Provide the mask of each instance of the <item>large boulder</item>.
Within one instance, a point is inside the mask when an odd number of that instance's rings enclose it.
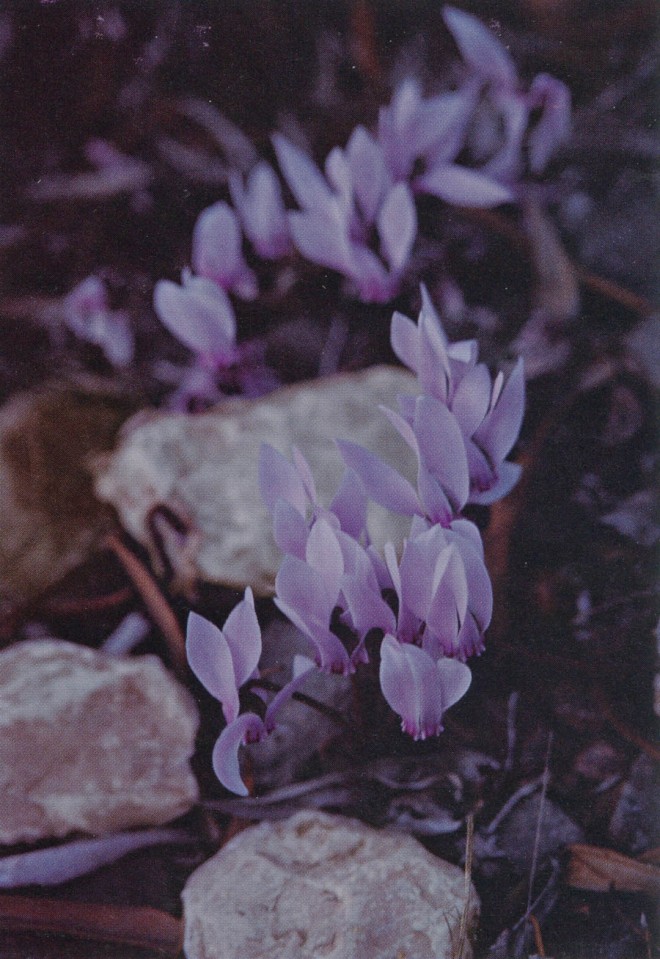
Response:
[[[411,959],[449,959],[457,954],[465,896],[465,882],[462,870],[431,855],[417,840],[405,834],[376,830],[357,821],[313,811],[303,811],[284,821],[260,824],[239,834],[191,875],[183,892],[185,931],[184,948],[187,959]],[[471,888],[465,927],[470,932],[479,909],[477,893]],[[462,955],[467,959],[473,954],[467,940]]]
[[[174,680],[157,657],[113,658],[82,646],[56,639],[20,642],[0,652],[0,843],[17,843],[81,832],[101,835],[137,826],[162,824],[187,811],[197,799],[198,787],[188,762],[193,752],[199,717],[191,695]]]

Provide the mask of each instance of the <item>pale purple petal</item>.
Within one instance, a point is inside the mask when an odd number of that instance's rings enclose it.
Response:
[[[345,440],[337,440],[337,445],[347,466],[359,476],[369,496],[381,505],[395,512],[405,515],[414,515],[420,508],[417,496],[411,484],[392,467],[384,462],[375,454],[361,446]]]
[[[456,388],[451,405],[451,409],[459,424],[464,436],[471,437],[483,420],[489,408],[491,392],[491,377],[485,365],[479,363],[465,375]]]
[[[358,541],[366,528],[367,512],[367,495],[363,484],[354,471],[347,469],[344,473],[339,487],[329,507],[330,511],[337,516],[342,530]]]
[[[414,372],[418,373],[419,355],[419,331],[417,326],[411,319],[395,310],[391,319],[390,341],[393,351],[405,366]]]
[[[381,596],[379,591],[373,589],[359,576],[345,576],[342,581],[341,587],[353,627],[360,638],[364,638],[368,631],[375,628],[379,628],[386,632],[395,631],[396,623],[393,611]]]
[[[279,498],[272,509],[273,515],[273,537],[278,548],[285,554],[290,554],[304,560],[307,537],[309,532],[307,523],[304,517],[297,509],[284,499]]]
[[[511,373],[494,407],[474,435],[474,440],[489,456],[493,464],[500,464],[512,448],[518,437],[524,413],[525,391],[524,369],[522,359],[520,359]]]
[[[221,784],[230,791],[242,796],[248,796],[248,790],[241,778],[238,752],[241,745],[260,741],[267,733],[264,723],[256,714],[247,713],[237,717],[223,730],[214,747],[212,755],[212,762],[214,771]]]
[[[449,395],[451,375],[446,337],[440,320],[435,310],[428,310],[424,302],[418,318],[419,338],[419,345],[418,374],[420,386],[423,392],[439,398],[442,402],[447,402]]]
[[[511,491],[518,481],[522,471],[522,467],[518,464],[505,461],[498,466],[496,478],[490,487],[486,490],[476,490],[471,492],[470,497],[470,502],[479,505],[490,505],[507,495]]]
[[[218,202],[202,212],[198,218],[193,231],[191,263],[195,272],[200,276],[214,281],[227,290],[233,290],[248,299],[257,295],[256,280],[244,261],[241,250],[242,236],[237,216],[230,206],[224,202]]]
[[[469,493],[469,480],[468,463],[463,436],[456,419],[443,403],[430,396],[422,396],[417,399],[413,428],[418,441],[421,461],[445,491],[456,511],[460,511],[467,501]]]
[[[438,523],[446,528],[451,522],[455,511],[437,479],[432,476],[428,469],[420,461],[418,471],[417,482],[419,498],[423,506],[424,515],[433,523]]]
[[[80,839],[51,847],[0,857],[0,888],[13,888],[36,885],[46,886],[57,885],[87,874],[115,861],[136,850],[156,845],[191,842],[190,836],[181,830],[169,829],[146,829],[129,832],[120,832],[96,838]]]
[[[531,171],[536,174],[541,173],[556,150],[569,139],[571,126],[571,98],[569,89],[562,82],[547,74],[538,74],[530,86],[530,98],[533,102],[540,98],[543,104],[541,118],[529,135],[529,162]]]
[[[308,565],[319,574],[320,579],[334,607],[339,591],[339,584],[344,572],[344,564],[342,552],[334,530],[325,519],[320,518],[313,524],[307,540],[305,558]]]
[[[278,500],[283,499],[294,507],[303,517],[307,510],[308,498],[300,474],[293,464],[281,453],[269,444],[263,442],[260,449],[258,472],[261,494],[264,502],[268,509],[272,512]]]
[[[154,308],[160,320],[173,335],[194,352],[219,357],[230,363],[234,356],[236,324],[233,308],[225,291],[212,281],[192,277],[183,288],[170,281],[161,280],[156,283],[154,290]]]
[[[187,659],[192,671],[209,692],[222,703],[224,715],[230,723],[238,714],[239,707],[238,688],[231,651],[225,637],[219,628],[198,614],[191,612],[188,618],[186,646]]]
[[[291,233],[297,249],[306,258],[316,264],[329,267],[339,272],[351,275],[353,266],[352,249],[348,233],[348,224],[336,201],[322,209],[303,212],[291,212],[288,216]]]
[[[442,731],[443,687],[437,665],[426,652],[410,644],[400,644],[393,635],[387,634],[381,645],[380,683],[384,697],[392,709],[401,717],[403,730],[415,739],[424,739]]]
[[[417,220],[415,204],[411,191],[407,184],[399,183],[389,191],[378,214],[377,221],[377,228],[380,239],[380,247],[382,254],[392,270],[400,273],[406,265],[415,240],[417,229]]]
[[[385,194],[391,183],[381,147],[366,129],[360,125],[353,130],[346,148],[346,154],[351,171],[354,192],[361,213],[366,223],[371,224],[375,222],[376,216]]]
[[[333,195],[325,179],[310,157],[281,134],[275,133],[272,138],[273,144],[281,170],[295,199],[302,209],[314,209],[334,200]]]
[[[417,440],[411,424],[402,416],[394,411],[381,405],[379,408],[387,418],[407,444],[417,455],[419,451]]]
[[[242,601],[238,603],[230,613],[223,627],[222,631],[230,650],[233,663],[236,684],[239,688],[254,674],[260,658],[262,649],[261,631],[257,618],[254,605],[254,600],[251,588],[247,587]]]
[[[294,465],[301,479],[306,492],[309,499],[312,504],[316,504],[318,499],[314,478],[309,464],[298,447],[294,445],[292,448],[292,456]]]
[[[443,712],[448,709],[463,697],[470,687],[472,675],[470,669],[463,663],[455,659],[443,658],[437,664],[442,691]]]
[[[432,167],[414,181],[414,189],[418,192],[434,195],[451,204],[469,207],[486,208],[513,201],[514,195],[510,189],[490,177],[457,164],[439,163]]]
[[[475,17],[465,12],[452,7],[445,7],[443,13],[444,20],[466,62],[477,74],[506,88],[513,89],[517,86],[517,73],[515,65],[507,49],[483,23]]]
[[[287,219],[279,180],[271,166],[262,160],[249,173],[245,187],[241,176],[237,174],[231,176],[229,182],[232,199],[241,220],[245,234],[258,254],[265,259],[279,259],[288,253],[291,245]]]
[[[426,158],[427,166],[454,160],[463,146],[468,126],[476,105],[480,84],[475,80],[467,83],[458,91],[438,95],[423,102],[416,126],[416,142],[419,155]]]
[[[349,220],[353,213],[353,186],[351,170],[344,151],[339,147],[334,147],[327,156],[324,167],[327,180],[333,188],[343,214]]]

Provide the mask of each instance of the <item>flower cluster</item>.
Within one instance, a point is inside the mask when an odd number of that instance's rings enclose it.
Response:
[[[379,661],[380,686],[385,700],[400,717],[403,730],[417,740],[440,733],[443,713],[467,692],[472,675],[465,659],[484,650],[483,636],[492,616],[493,596],[478,528],[460,514],[468,502],[490,503],[510,490],[518,475],[516,467],[505,460],[518,436],[524,408],[524,378],[520,362],[505,381],[500,372],[493,383],[487,368],[477,360],[477,346],[472,340],[448,345],[438,316],[424,291],[418,324],[395,312],[391,329],[392,345],[402,361],[416,373],[420,394],[399,397],[400,412],[384,411],[409,446],[417,461],[417,487],[370,451],[343,439],[337,442],[347,468],[334,499],[327,508],[319,502],[311,469],[300,451],[294,448],[292,462],[268,444],[261,448],[260,481],[263,497],[273,516],[274,539],[284,555],[276,578],[274,602],[309,641],[315,660],[296,665],[293,679],[265,709],[264,716],[239,712],[238,688],[253,676],[262,644],[250,592],[229,618],[222,632],[193,614],[189,627],[189,660],[197,676],[222,703],[227,725],[214,750],[214,767],[226,787],[245,794],[239,773],[238,752],[241,744],[260,740],[273,729],[273,713],[313,666],[326,672],[357,675],[372,657]],[[412,518],[400,557],[390,542],[379,552],[370,541],[367,526],[368,499]]]
[[[407,79],[397,88],[389,105],[381,108],[375,132],[357,125],[344,148],[332,148],[321,171],[306,152],[279,133],[273,136],[273,147],[284,183],[297,208],[286,209],[282,182],[268,162],[258,160],[245,179],[238,171],[229,177],[229,190],[233,206],[222,200],[202,212],[193,231],[191,270],[184,270],[181,286],[163,279],[155,285],[155,310],[166,327],[195,353],[202,368],[216,372],[241,365],[241,348],[236,345],[236,321],[231,296],[252,300],[259,294],[258,261],[279,261],[294,254],[343,276],[360,301],[382,303],[390,301],[400,289],[417,236],[416,197],[430,194],[455,205],[487,207],[516,200],[516,185],[527,163],[532,173],[539,174],[558,147],[567,139],[570,120],[570,96],[564,83],[541,73],[525,91],[508,51],[493,34],[469,14],[447,6],[443,17],[465,61],[465,75],[457,89],[425,98],[416,80]]]

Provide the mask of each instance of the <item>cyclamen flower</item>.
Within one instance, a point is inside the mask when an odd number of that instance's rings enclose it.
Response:
[[[118,367],[126,366],[132,361],[134,352],[134,336],[130,327],[128,315],[123,311],[114,311],[109,308],[106,286],[99,277],[93,275],[88,277],[72,289],[64,298],[62,303],[63,319],[66,326],[79,338],[100,348],[110,363]]]
[[[351,280],[364,302],[386,302],[397,293],[416,235],[417,223],[414,200],[408,184],[391,182],[380,147],[363,127],[357,127],[344,150],[337,147],[327,156],[324,176],[307,155],[284,137],[276,134],[273,141],[281,170],[300,208],[288,214],[290,231],[297,249],[309,260],[337,271]],[[379,256],[368,246],[373,227],[379,239]]]
[[[407,79],[396,90],[390,104],[380,109],[378,127],[378,142],[384,154],[390,175],[397,181],[410,181],[413,193],[434,195],[449,203],[472,207],[489,207],[511,201],[514,197],[510,190],[483,172],[471,169],[455,162],[457,156],[463,148],[468,127],[476,107],[480,83],[471,80],[463,88],[424,100],[418,83],[413,79]],[[422,170],[413,176],[416,165],[421,165]]]
[[[403,314],[394,313],[391,327],[391,343],[394,351],[402,362],[418,375],[420,387],[447,407],[460,429],[465,446],[470,482],[468,502],[488,505],[512,490],[520,475],[520,466],[505,461],[518,436],[524,411],[525,388],[522,358],[518,361],[505,383],[503,373],[499,372],[493,382],[486,366],[478,362],[478,348],[475,340],[448,344],[441,322],[426,292],[422,289],[423,302],[417,325]],[[424,437],[415,426],[415,416],[419,401],[411,397],[399,400],[403,418],[412,428],[417,441]]]
[[[239,689],[250,679],[258,677],[257,667],[262,649],[261,633],[255,610],[252,592],[248,586],[242,600],[229,615],[222,630],[197,614],[191,612],[188,622],[186,646],[188,661],[195,675],[211,694],[220,701],[227,724],[215,745],[212,758],[214,771],[222,784],[237,794],[247,795],[248,791],[241,779],[238,754],[241,745],[258,742],[271,733],[275,727],[275,715],[284,703],[296,690],[314,664],[303,657],[296,657],[294,664],[294,678],[271,700],[262,717],[254,713],[239,714]]]
[[[568,88],[561,82],[546,74],[539,74],[533,81],[527,93],[522,90],[514,62],[504,45],[478,19],[463,11],[447,6],[443,13],[444,20],[471,72],[471,77],[479,79],[486,88],[489,100],[496,117],[493,129],[501,119],[504,129],[503,142],[498,143],[494,128],[492,138],[496,143],[493,154],[486,164],[480,168],[482,174],[495,179],[510,182],[518,177],[523,166],[523,148],[532,112],[540,109],[540,117],[527,136],[529,167],[533,173],[541,173],[553,153],[567,140],[570,130],[571,103]],[[482,112],[481,119],[477,118],[476,134],[488,139],[488,115]],[[482,107],[487,110],[487,102],[482,102]]]
[[[193,276],[189,269],[182,272],[182,286],[167,280],[159,280],[154,287],[154,308],[160,320],[172,334],[199,357],[203,365],[211,369],[232,364],[236,358],[236,321],[232,305],[227,294],[221,286],[209,279]]]

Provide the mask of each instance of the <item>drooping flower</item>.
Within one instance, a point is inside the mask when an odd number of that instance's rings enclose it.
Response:
[[[443,729],[442,721],[443,713],[466,693],[471,683],[471,672],[465,664],[453,659],[443,658],[436,661],[422,649],[414,645],[399,643],[394,636],[389,634],[384,637],[381,647],[380,683],[384,697],[390,706],[401,718],[402,730],[417,740],[440,734]]]
[[[231,365],[236,360],[236,320],[232,304],[225,290],[210,279],[193,276],[189,270],[183,270],[181,286],[168,280],[159,280],[154,287],[154,308],[160,320],[175,337],[197,355],[205,366],[212,369]]]
[[[476,143],[484,153],[491,153],[480,169],[480,173],[503,183],[511,183],[519,177],[524,165],[524,149],[526,136],[529,156],[529,167],[533,173],[541,173],[554,152],[566,141],[570,132],[571,105],[569,89],[560,81],[546,74],[540,74],[533,80],[528,92],[523,89],[514,63],[507,49],[481,21],[467,13],[452,7],[445,7],[443,17],[470,71],[470,77],[478,79],[486,90],[486,97],[482,99],[474,130]],[[533,111],[540,111],[540,116],[530,130]],[[503,128],[502,136],[498,131],[500,122]],[[489,109],[495,122],[490,122]]]

